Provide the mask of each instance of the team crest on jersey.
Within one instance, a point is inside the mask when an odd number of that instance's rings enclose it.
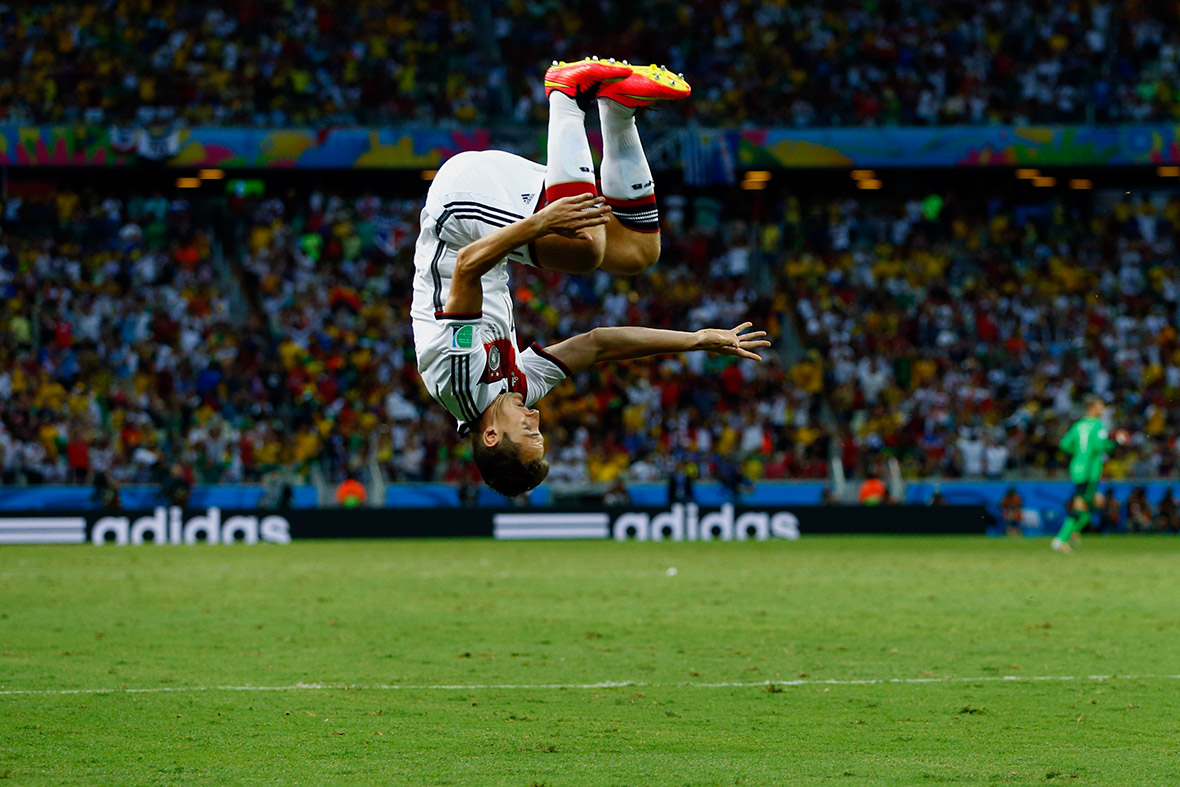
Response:
[[[484,343],[487,361],[482,377],[481,382],[488,384],[496,383],[502,380],[506,380],[510,391],[523,394],[527,391],[525,378],[516,365],[516,352],[511,340],[507,338],[501,338],[494,341]]]
[[[469,349],[473,346],[474,340],[474,326],[470,325],[454,326],[453,333],[452,344],[453,348]]]

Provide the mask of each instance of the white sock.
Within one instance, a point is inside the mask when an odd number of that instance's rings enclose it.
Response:
[[[599,98],[598,103],[603,139],[603,155],[601,167],[601,192],[612,209],[612,216],[621,226],[634,231],[648,233],[659,232],[659,219],[651,170],[643,150],[635,120],[635,111],[609,99]]]
[[[546,198],[550,202],[563,197],[586,193],[597,193],[593,163],[585,128],[585,114],[573,99],[555,90],[549,95],[549,110],[547,154]]]
[[[644,153],[635,121],[635,111],[607,98],[598,98],[598,103],[603,139],[603,153],[601,173],[603,195],[611,198],[629,200],[644,198],[654,194],[654,187],[650,168]]]

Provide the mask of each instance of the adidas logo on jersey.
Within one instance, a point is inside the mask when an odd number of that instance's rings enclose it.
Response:
[[[521,194],[522,201],[526,204],[530,204],[533,198],[534,194]]]

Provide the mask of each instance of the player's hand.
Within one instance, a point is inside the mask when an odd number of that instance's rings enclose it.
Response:
[[[610,219],[611,210],[602,197],[594,194],[584,194],[559,199],[547,205],[536,214],[541,222],[544,235],[550,233],[569,238],[590,240],[590,236],[587,231],[590,227],[605,225]]]
[[[752,323],[746,322],[730,330],[718,329],[702,329],[697,331],[697,349],[716,354],[746,358],[760,362],[763,358],[753,351],[759,348],[769,347],[771,343],[765,339],[766,331],[745,332],[752,328]]]
[[[1115,430],[1114,429],[1113,438],[1118,445],[1126,445],[1130,439],[1130,434],[1127,429],[1120,428]]]

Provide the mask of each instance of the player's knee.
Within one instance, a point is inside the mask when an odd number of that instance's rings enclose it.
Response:
[[[574,274],[585,274],[592,273],[600,267],[605,255],[592,244],[586,244],[586,247],[572,250],[563,257],[562,265],[564,272]]]
[[[602,264],[605,258],[606,248],[606,240],[604,235],[596,234],[579,248],[578,258],[574,264],[585,268],[584,272],[588,273],[598,269]]]
[[[605,236],[600,233],[592,233],[590,238],[575,240],[558,237],[547,237],[537,241],[538,264],[545,269],[568,274],[584,274],[593,272],[603,264],[606,248]]]
[[[1072,509],[1076,512],[1085,512],[1088,508],[1085,498],[1077,497],[1072,500]]]

